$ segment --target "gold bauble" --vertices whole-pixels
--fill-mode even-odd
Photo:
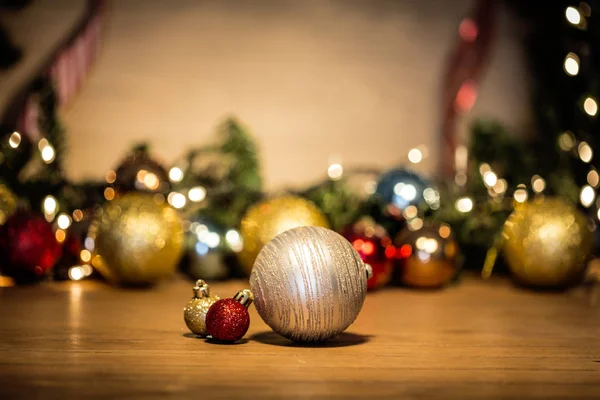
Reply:
[[[456,276],[458,269],[459,248],[451,232],[451,228],[445,224],[429,223],[414,231],[407,228],[400,232],[395,239],[394,244],[397,250],[396,255],[399,261],[397,274],[399,282],[407,286],[419,288],[434,288],[441,287],[447,284]]]
[[[193,297],[186,305],[184,309],[184,321],[191,332],[197,335],[203,336],[207,336],[206,323],[206,315],[209,309],[220,297],[211,295],[208,285],[202,280],[198,280],[195,287],[193,289]]]
[[[527,286],[548,287],[564,287],[581,279],[585,270],[585,262],[592,248],[593,238],[586,217],[574,207],[559,199],[553,198],[521,205],[512,213],[505,224],[503,232],[503,254],[511,272],[516,281]]]
[[[95,255],[92,263],[102,275],[112,282],[123,284],[138,285],[151,284],[169,276],[175,271],[183,246],[183,232],[180,219],[176,211],[167,205],[159,204],[152,195],[131,193],[106,204],[90,229],[90,235],[95,241]]]
[[[3,225],[6,221],[16,210],[17,203],[17,199],[13,192],[5,185],[0,184],[0,225]]]
[[[326,218],[318,208],[311,202],[297,196],[283,196],[260,202],[249,209],[242,220],[240,232],[243,240],[243,249],[238,255],[241,264],[246,272],[250,274],[255,260],[261,249],[272,239],[280,233],[299,226],[317,226],[329,228],[329,224]]]

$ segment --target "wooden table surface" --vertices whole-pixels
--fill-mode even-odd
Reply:
[[[251,328],[243,341],[233,345],[214,344],[188,334],[182,316],[183,306],[191,296],[191,282],[178,278],[149,290],[127,290],[114,288],[97,281],[44,283],[40,285],[0,289],[0,398],[72,398],[91,397],[124,398],[193,397],[199,399],[222,398],[354,398],[451,399],[600,398],[600,306],[595,305],[595,292],[581,288],[564,293],[536,293],[515,288],[503,279],[485,283],[472,278],[442,291],[419,291],[391,288],[369,294],[359,317],[346,333],[325,345],[298,346],[272,333],[251,307]],[[246,284],[241,281],[212,284],[213,293],[229,297]]]

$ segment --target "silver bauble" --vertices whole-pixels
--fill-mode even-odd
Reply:
[[[326,228],[305,226],[294,228],[278,235],[261,250],[254,265],[250,278],[251,289],[254,294],[256,309],[264,321],[277,333],[293,341],[304,342],[322,341],[337,336],[353,323],[362,307],[366,295],[367,283],[370,267],[364,264],[360,256],[349,242],[340,235]]]

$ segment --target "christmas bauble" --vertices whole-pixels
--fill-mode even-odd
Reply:
[[[0,184],[0,225],[3,225],[6,221],[16,210],[17,203],[17,199],[13,192],[5,185]]]
[[[234,230],[226,231],[217,224],[206,218],[199,218],[190,223],[185,235],[185,246],[184,254],[180,263],[180,269],[194,279],[215,280],[224,279],[229,276],[229,269],[226,263],[225,258],[226,253],[233,249],[239,251],[242,245],[240,237],[238,232]]]
[[[511,215],[505,224],[503,232],[503,255],[515,280],[524,285],[542,287],[563,287],[576,282],[582,278],[585,270],[585,262],[592,249],[593,239],[586,217],[574,207],[562,200],[555,198],[550,198],[540,201],[532,202],[519,206]]]
[[[218,301],[220,297],[211,295],[209,287],[203,280],[198,280],[195,287],[193,289],[193,298],[188,302],[184,308],[184,321],[191,332],[197,335],[203,336],[207,336],[206,321],[206,315],[211,306],[217,301]]]
[[[399,282],[408,286],[424,288],[431,288],[440,287],[450,282],[458,270],[458,263],[459,247],[452,235],[451,229],[448,225],[428,223],[420,229],[414,231],[406,228],[398,234],[394,241],[395,252],[388,251],[389,256],[394,254],[399,262],[397,273]]]
[[[385,206],[387,212],[394,217],[400,218],[404,210],[410,206],[419,207],[422,203],[434,209],[439,207],[439,193],[431,184],[431,183],[420,175],[414,172],[404,168],[395,168],[384,173],[380,178],[376,186],[375,195]]]
[[[255,260],[264,245],[280,233],[299,226],[316,226],[329,227],[327,219],[313,203],[296,196],[283,196],[263,201],[250,208],[241,221],[241,233],[243,244],[243,249],[238,255],[240,261],[246,272],[250,274]]]
[[[107,176],[108,183],[113,184],[117,193],[122,194],[133,191],[168,194],[171,187],[167,172],[161,164],[151,158],[146,148],[141,147],[136,149],[120,163],[114,174],[110,173]]]
[[[250,317],[247,309],[253,301],[252,293],[248,289],[238,292],[234,298],[222,299],[214,303],[210,308],[206,316],[207,333],[214,339],[221,341],[233,342],[242,339],[249,327],[250,321]]]
[[[32,213],[21,211],[14,214],[6,220],[5,224],[0,227],[0,263],[3,273],[14,278],[18,281],[30,281],[40,277],[47,271],[53,267],[61,254],[61,248],[56,239],[51,226],[43,217]]]
[[[380,225],[376,224],[372,218],[366,217],[361,219],[343,231],[343,236],[349,241],[359,254],[364,262],[368,264],[372,267],[373,276],[367,282],[367,289],[375,289],[385,285],[392,279],[393,261],[386,256],[386,248],[391,245],[391,241],[387,234],[385,229]]]
[[[297,227],[278,235],[262,249],[256,261],[250,277],[251,289],[255,297],[256,309],[264,321],[277,333],[292,340],[302,342],[322,341],[336,336],[345,330],[356,318],[361,309],[366,295],[367,283],[367,267],[351,244],[340,235],[328,229],[320,227]]]
[[[151,284],[171,275],[175,270],[180,257],[183,244],[183,233],[179,216],[175,210],[166,205],[157,203],[151,195],[131,193],[106,204],[101,214],[90,228],[90,237],[95,241],[95,255],[92,263],[105,278],[116,283],[136,285]]]

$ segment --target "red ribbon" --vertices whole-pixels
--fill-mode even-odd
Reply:
[[[452,177],[455,172],[455,154],[458,144],[456,132],[457,120],[471,110],[477,98],[479,82],[484,71],[495,36],[498,4],[497,0],[476,0],[476,4],[471,17],[465,17],[458,26],[459,42],[449,58],[447,71],[443,79],[442,110],[443,119],[442,124],[442,142],[440,172],[443,176]]]

